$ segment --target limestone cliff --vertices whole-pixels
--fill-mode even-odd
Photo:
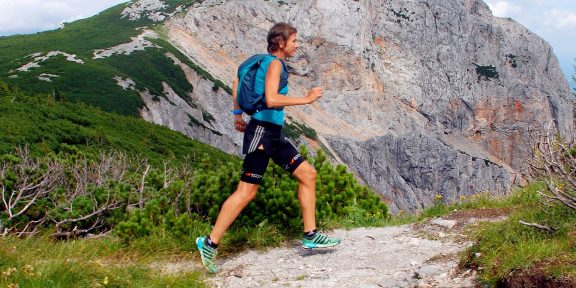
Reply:
[[[323,86],[326,94],[317,102],[309,106],[287,108],[287,113],[296,121],[305,123],[317,131],[321,143],[390,203],[393,211],[404,210],[415,211],[431,204],[437,194],[447,201],[483,191],[504,195],[518,180],[517,174],[523,167],[523,150],[531,147],[533,134],[554,122],[563,136],[574,137],[574,101],[562,72],[549,44],[513,20],[494,17],[488,7],[480,0],[442,0],[420,1],[384,0],[319,0],[285,1],[244,0],[240,1],[204,1],[167,20],[163,28],[170,42],[217,79],[231,85],[237,65],[251,54],[266,52],[266,32],[276,21],[292,22],[298,29],[302,48],[299,55],[288,62],[291,69],[290,95],[301,96],[312,86]],[[198,128],[191,132],[186,115],[196,108],[179,106],[178,101],[147,102],[146,118],[157,123],[170,123],[171,127],[229,152],[239,153],[242,135],[233,131],[229,111],[231,107],[230,96],[221,90],[214,92],[211,86],[194,72],[186,70],[195,88],[193,97],[200,109],[214,115],[210,121],[200,121]]]

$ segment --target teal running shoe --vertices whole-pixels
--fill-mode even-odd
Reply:
[[[206,267],[208,271],[212,273],[216,273],[218,271],[218,267],[216,263],[215,264],[215,259],[217,254],[217,250],[209,246],[206,242],[206,237],[198,237],[196,240],[196,245],[199,251],[201,256],[202,264]]]
[[[316,233],[312,239],[308,239],[305,237],[303,237],[302,242],[302,247],[307,249],[331,247],[339,244],[342,241],[338,238],[332,238],[322,234],[318,232],[316,232]]]

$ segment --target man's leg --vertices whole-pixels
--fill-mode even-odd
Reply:
[[[316,177],[317,173],[313,166],[306,161],[299,165],[293,173],[293,176],[299,181],[298,194],[298,199],[301,206],[304,228],[304,232],[309,232],[316,229],[315,212],[316,198],[315,189]]]
[[[340,239],[326,236],[326,235],[316,231],[315,210],[316,199],[315,190],[316,177],[317,173],[313,166],[306,161],[304,161],[293,171],[293,176],[297,178],[299,182],[298,195],[301,207],[303,217],[304,229],[304,235],[302,241],[303,248],[316,248],[331,247],[340,243]]]
[[[248,154],[244,160],[242,173],[237,190],[225,201],[222,207],[212,231],[209,236],[201,236],[196,239],[196,244],[201,256],[202,262],[207,269],[212,273],[216,273],[218,269],[215,259],[217,254],[217,250],[218,244],[226,231],[235,220],[244,208],[255,198],[260,182],[268,164],[270,157],[261,149]]]
[[[238,216],[241,212],[256,196],[258,188],[270,159],[268,155],[264,152],[262,144],[257,150],[251,153],[247,154],[243,162],[242,174],[240,180],[237,190],[226,200],[222,206],[219,214],[210,236],[210,240],[215,244],[219,243],[222,237],[225,232]]]
[[[224,233],[235,220],[241,212],[255,197],[257,193],[258,185],[240,181],[237,189],[224,203],[222,207],[212,231],[210,234],[210,238],[213,243],[218,244],[220,241]]]
[[[196,239],[196,245],[200,253],[201,259],[203,264],[210,272],[215,273],[219,270],[215,260],[217,255],[217,246],[225,232],[238,216],[243,209],[253,200],[257,193],[258,185],[240,181],[237,189],[223,204],[214,227],[210,235],[208,236],[201,236]]]

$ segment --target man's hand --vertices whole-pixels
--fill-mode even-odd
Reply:
[[[310,90],[305,98],[307,99],[307,103],[309,104],[314,102],[319,98],[322,96],[323,92],[322,88],[318,87],[315,87]]]
[[[236,130],[240,132],[244,132],[246,128],[247,123],[245,121],[242,116],[243,115],[234,115],[234,125]]]

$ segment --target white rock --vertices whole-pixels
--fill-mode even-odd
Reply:
[[[430,221],[430,224],[432,224],[440,226],[445,228],[450,229],[455,228],[453,227],[457,225],[457,221],[453,220],[447,220],[439,218],[440,219],[434,219]]]

